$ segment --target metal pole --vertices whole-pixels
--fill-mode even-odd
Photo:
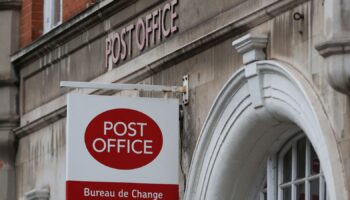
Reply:
[[[168,86],[156,85],[136,84],[130,84],[110,83],[86,82],[68,81],[61,81],[60,84],[61,87],[76,88],[96,89],[113,90],[130,90],[145,91],[166,92],[182,93],[186,93],[187,89],[186,86]]]

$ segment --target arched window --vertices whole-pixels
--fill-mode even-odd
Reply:
[[[322,171],[318,157],[310,142],[303,134],[299,134],[290,141],[276,154],[270,156],[267,162],[267,174],[258,199],[263,200],[329,200],[326,189],[326,183]]]

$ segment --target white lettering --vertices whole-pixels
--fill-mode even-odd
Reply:
[[[126,146],[121,144],[121,142],[124,142],[125,144],[126,140],[124,139],[118,139],[117,142],[117,151],[119,154],[121,150],[119,149],[121,148],[125,148]]]
[[[113,126],[113,123],[108,121],[105,121],[104,124],[104,135],[108,134],[107,133],[107,130],[112,130]]]
[[[137,151],[135,148],[135,144],[138,143],[142,143],[142,141],[140,140],[136,140],[132,142],[132,151],[136,154],[142,154],[142,151]]]
[[[111,147],[117,147],[115,145],[116,139],[109,139],[107,140],[108,142],[107,141],[108,152],[111,152],[111,149],[110,151]]]
[[[128,135],[134,137],[132,136],[136,136],[136,129],[133,127],[137,124],[135,122],[131,122],[128,124],[128,128],[131,132],[130,134],[130,131]]]
[[[123,136],[125,135],[127,131],[127,127],[125,123],[121,122],[118,122],[114,124],[114,128],[113,129],[115,134],[119,136]],[[119,132],[117,131],[118,125],[122,125],[122,129],[124,130],[123,132]]]
[[[150,199],[154,200],[163,199],[164,195],[163,193],[159,192],[145,192],[135,189],[131,191],[133,192],[131,193],[133,198],[140,199]]]
[[[94,139],[93,144],[93,150],[98,153],[103,153],[105,152],[110,153],[114,151],[118,153],[125,152],[128,154],[138,154],[136,155],[145,154],[153,154],[152,147],[153,140],[144,140],[139,137],[144,137],[146,128],[148,124],[143,122],[130,122],[126,123],[119,121],[115,122],[107,121],[103,121],[103,135],[106,136],[112,133],[114,137],[104,138],[98,138]],[[129,136],[125,138],[119,138],[125,136]],[[132,137],[136,137],[133,140]]]
[[[106,190],[92,190],[88,188],[84,188],[84,197],[116,197],[115,192],[116,191]]]
[[[150,140],[145,140],[144,143],[144,154],[153,154],[153,152],[149,150],[150,148],[151,150],[152,146],[148,144],[151,144],[153,142]]]
[[[147,125],[147,123],[138,123],[136,124],[140,126],[140,134],[142,138],[143,136],[143,129],[144,131],[143,127]]]
[[[105,151],[106,147],[106,145],[105,141],[101,138],[98,138],[94,140],[93,143],[93,147],[94,151],[100,153],[104,151]],[[96,144],[99,140],[100,141],[102,145],[102,148],[98,149],[96,146],[98,145]]]

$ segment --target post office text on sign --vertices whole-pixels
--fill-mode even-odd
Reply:
[[[114,32],[108,35],[106,39],[105,62],[106,67],[108,67],[109,62],[110,58],[114,65],[120,61],[132,56],[132,52],[134,40],[136,40],[137,50],[142,51],[152,45],[150,44],[155,44],[163,39],[168,37],[179,30],[175,22],[178,17],[178,13],[177,13],[175,8],[178,3],[178,0],[172,0],[160,8],[148,14],[144,18],[140,17],[137,21],[123,28],[118,32]],[[165,23],[170,20],[170,25]]]
[[[105,111],[94,117],[89,123],[85,131],[85,144],[90,154],[99,162],[110,167],[118,169],[133,169],[141,167],[153,161],[159,154],[162,148],[163,138],[161,130],[155,121],[149,116],[136,110],[123,108],[118,108]]]
[[[120,138],[110,138],[106,139],[102,138],[96,138],[93,143],[93,148],[96,152],[100,153],[111,152],[113,148],[119,154],[123,149],[128,154],[132,153],[137,154],[153,154],[152,147],[152,140],[147,140],[135,139],[135,140]],[[120,137],[126,136],[134,137],[138,135],[141,139],[144,135],[144,126],[147,126],[147,123],[134,122],[130,122],[127,124],[123,122],[118,122],[114,123],[109,121],[104,121],[104,127],[103,134],[105,135],[110,134],[114,134]],[[139,133],[136,128],[136,127],[138,127]]]

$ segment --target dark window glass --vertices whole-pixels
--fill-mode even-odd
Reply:
[[[310,191],[311,195],[310,193],[311,200],[319,200],[319,179],[314,179],[316,180],[312,180],[310,183]]]
[[[53,12],[54,12],[53,15],[53,24],[54,26],[58,25],[59,21],[60,23],[61,17],[61,0],[54,0],[54,4],[53,2],[54,7]]]
[[[283,190],[283,200],[291,200],[291,188],[289,187],[285,188]]]
[[[292,167],[292,150],[290,149],[285,155],[283,159],[283,181],[284,183],[289,182],[291,181]]]
[[[297,146],[297,178],[303,178],[305,177],[305,173],[306,169],[305,170],[306,156],[306,140],[305,138],[298,141]]]
[[[310,174],[312,175],[319,174],[320,172],[320,162],[316,153],[314,149],[311,147],[310,163]]]
[[[305,200],[305,185],[304,183],[302,184],[297,185],[297,194],[296,199],[299,200]]]

